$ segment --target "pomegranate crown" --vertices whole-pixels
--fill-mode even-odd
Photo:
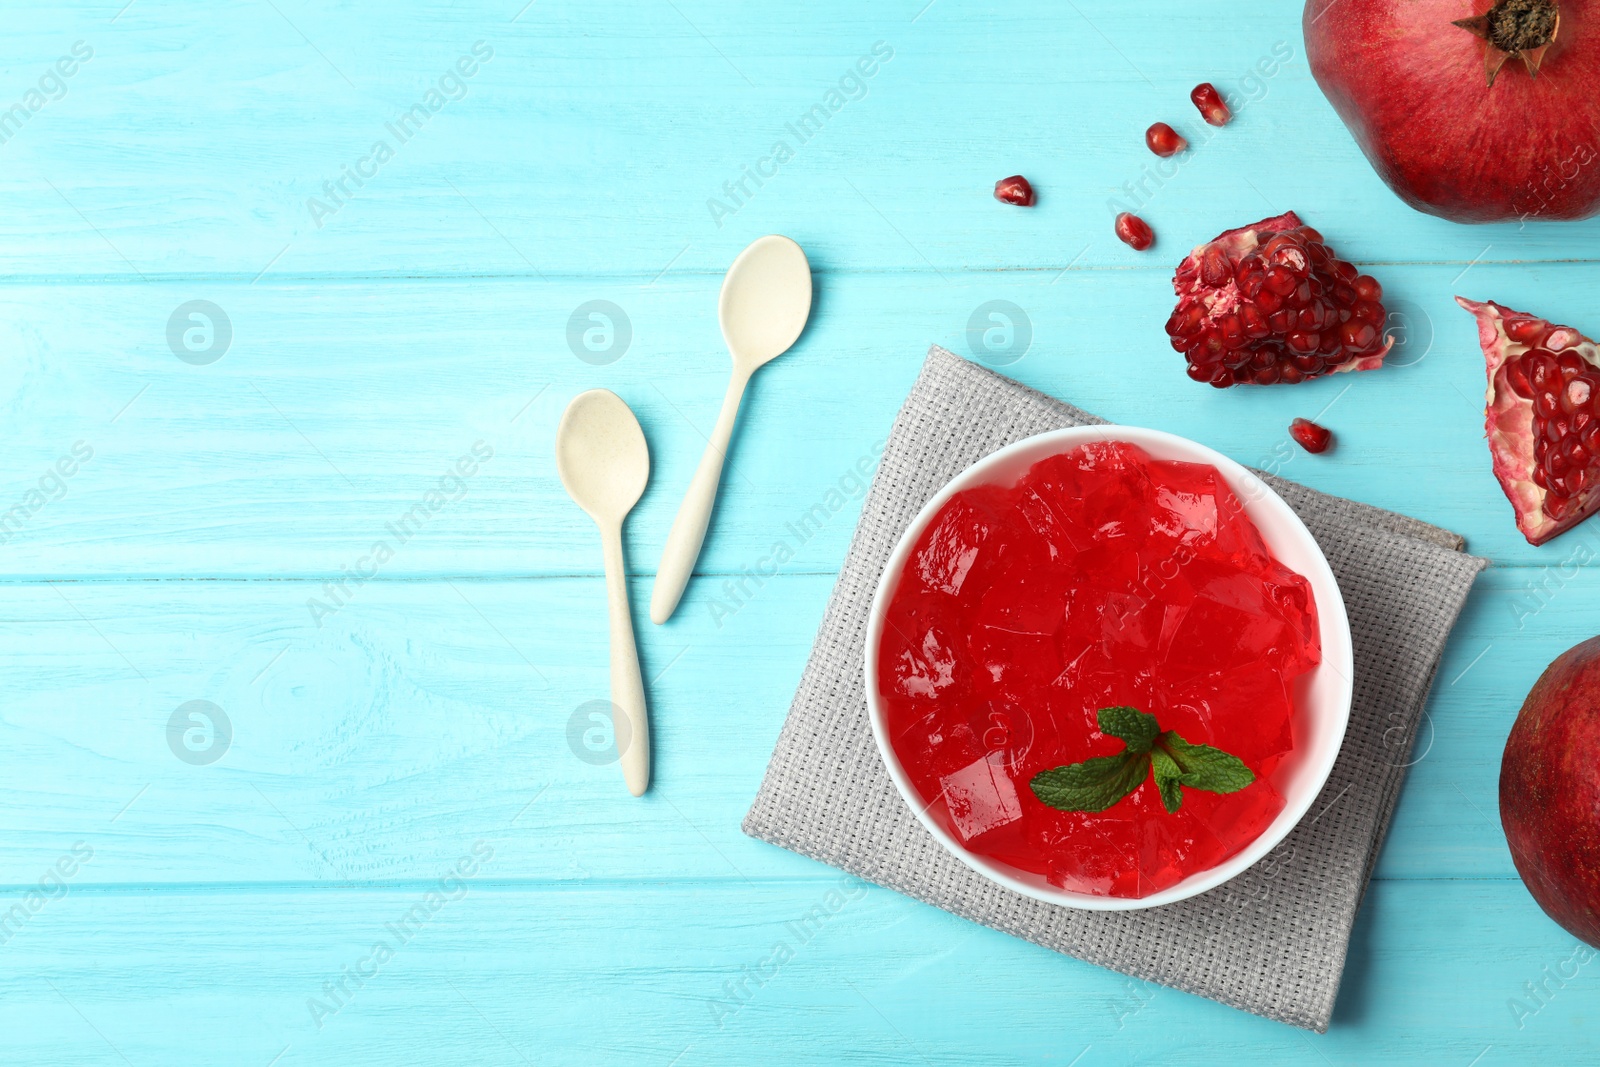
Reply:
[[[1484,41],[1485,67],[1488,85],[1492,87],[1499,72],[1510,58],[1520,58],[1531,77],[1536,77],[1546,53],[1555,40],[1559,27],[1559,6],[1556,0],[1499,0],[1486,12],[1471,18],[1454,21],[1454,25],[1470,32]]]

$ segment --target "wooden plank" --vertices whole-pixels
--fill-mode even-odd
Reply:
[[[330,10],[298,0],[267,4],[231,0],[195,13],[141,2],[115,18],[98,9],[20,11],[11,27],[8,100],[23,97],[78,40],[94,55],[5,142],[3,274],[144,277],[214,271],[246,278],[330,273],[562,275],[721,271],[748,239],[773,229],[793,234],[827,267],[996,270],[1146,263],[1112,237],[1113,200],[1139,209],[1161,234],[1159,263],[1224,229],[1296,207],[1353,257],[1376,262],[1466,262],[1582,258],[1595,225],[1462,227],[1410,211],[1384,189],[1308,75],[1296,11],[1267,0],[1230,4],[1226,20],[1206,9],[1144,0],[1092,11],[1083,6],[1007,12],[955,0],[860,4],[834,0],[779,12],[633,0],[598,11],[579,3],[425,3],[398,9],[366,0]],[[1234,95],[1238,117],[1220,132],[1202,124],[1186,95],[1202,79]],[[1158,118],[1177,124],[1197,146],[1182,164],[1158,161],[1142,146],[1143,129]],[[1015,211],[991,200],[993,181],[1018,170],[1033,176],[1042,198],[1034,211]],[[434,109],[400,135],[389,127],[419,102]],[[463,56],[477,71],[428,99]],[[480,40],[494,58],[479,64],[470,51]]]
[[[726,883],[515,888],[496,885],[501,846],[486,839],[492,854],[472,878],[448,882],[429,913],[428,882],[384,891],[76,892],[48,901],[7,944],[0,1013],[12,1057],[42,1067],[207,1061],[249,1064],[587,1064],[613,1061],[744,1065],[782,1049],[784,1063],[975,1064],[1140,1062],[1338,1064],[1583,1062],[1596,1047],[1586,1022],[1600,1004],[1595,961],[1579,962],[1572,939],[1542,916],[1515,882],[1378,883],[1361,917],[1333,1032],[1313,1036],[1193,996],[1123,978],[968,923],[884,890],[829,879],[744,890]],[[476,859],[469,849],[429,857],[434,876]],[[1527,983],[1545,984],[1539,1003],[1530,999]]]
[[[599,555],[593,527],[558,486],[551,457],[554,428],[566,400],[588,386],[614,387],[637,409],[653,446],[652,482],[629,527],[635,572],[650,573],[726,384],[727,360],[713,319],[717,279],[705,277],[644,283],[349,282],[309,285],[0,286],[0,335],[16,355],[1,372],[14,416],[0,427],[6,462],[0,497],[5,539],[0,576],[334,576],[357,566],[379,540],[392,542],[384,576],[595,573]],[[1573,556],[1577,535],[1534,551],[1518,536],[1481,444],[1481,366],[1471,320],[1447,299],[1457,267],[1392,267],[1390,290],[1411,309],[1415,346],[1391,368],[1280,389],[1213,390],[1189,381],[1160,328],[1172,299],[1163,275],[1094,270],[1055,283],[1044,274],[820,275],[815,321],[795,351],[761,372],[752,388],[701,569],[738,575],[787,541],[794,571],[834,572],[853,532],[861,485],[931,342],[993,359],[969,340],[969,320],[992,299],[1012,302],[1032,329],[1027,353],[1002,371],[1114,420],[1171,429],[1324,490],[1402,511],[1464,533],[1472,549],[1504,562],[1555,563]],[[1600,275],[1600,266],[1474,267],[1468,290],[1538,307],[1580,303]],[[575,357],[566,335],[573,310],[596,298],[624,307],[633,337],[619,359],[600,367]],[[216,302],[233,331],[224,355],[204,366],[182,361],[168,344],[168,318],[196,298]],[[1301,453],[1285,433],[1292,416],[1319,416],[1339,435],[1335,452],[1320,458]],[[449,498],[422,522],[416,507],[442,484]],[[388,530],[410,517],[419,532],[401,546]],[[51,471],[64,455],[79,468],[64,484]],[[202,351],[218,338],[184,315]],[[460,480],[453,470],[464,455],[476,471]],[[493,460],[470,459],[475,444]],[[71,461],[75,445],[93,457]]]
[[[812,877],[816,866],[740,835],[739,823],[759,784],[833,582],[828,575],[771,579],[719,627],[708,619],[706,582],[693,582],[682,622],[640,630],[654,726],[656,789],[641,802],[625,795],[616,766],[584,761],[605,732],[584,738],[606,693],[606,635],[599,579],[369,583],[316,625],[306,600],[327,594],[303,581],[87,583],[12,586],[0,632],[0,669],[10,688],[2,720],[9,802],[0,818],[0,884],[21,885],[64,844],[83,838],[97,850],[92,879],[107,884],[306,882],[342,884],[414,878],[431,856],[516,819],[520,836],[501,853],[501,876],[552,880]],[[1600,575],[1588,569],[1543,595],[1546,605],[1515,626],[1514,607],[1532,604],[1527,569],[1493,569],[1483,577],[1443,664],[1417,748],[1408,753],[1396,737],[1395,760],[1414,762],[1379,874],[1408,879],[1515,877],[1498,824],[1496,788],[1500,747],[1522,697],[1547,661],[1594,631],[1589,605]],[[181,719],[201,732],[174,742],[167,729],[178,709],[194,699],[215,703],[228,719],[232,735],[214,763],[187,762],[177,752],[211,748],[201,720]],[[649,588],[639,581],[632,592],[640,619]]]

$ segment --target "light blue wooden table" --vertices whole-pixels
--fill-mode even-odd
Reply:
[[[111,0],[12,9],[5,23],[0,112],[0,391],[3,413],[0,861],[10,922],[0,930],[0,1062],[35,1065],[1010,1063],[1513,1064],[1594,1059],[1600,975],[1522,889],[1497,824],[1498,754],[1524,692],[1553,655],[1600,629],[1599,525],[1534,551],[1518,538],[1481,443],[1481,360],[1457,291],[1600,330],[1600,225],[1463,228],[1412,213],[1377,181],[1309,78],[1290,0],[1036,4],[911,0],[763,5],[686,0],[373,2]],[[758,965],[839,875],[739,834],[860,509],[850,472],[884,434],[931,341],[974,356],[968,319],[996,299],[1022,308],[1030,338],[1006,373],[1113,419],[1176,431],[1314,486],[1452,527],[1492,560],[1444,660],[1395,823],[1359,921],[1333,1030],[1320,1037],[1080,964],[876,888],[857,896],[776,972]],[[1291,207],[1379,278],[1408,325],[1403,357],[1382,372],[1269,390],[1212,391],[1189,382],[1163,336],[1172,264],[1216,231]],[[599,544],[554,477],[552,431],[568,398],[594,385],[615,389],[638,411],[653,449],[654,476],[627,532],[658,758],[652,792],[629,799],[614,767],[585,760],[588,704],[607,695]],[[651,573],[728,374],[713,310],[722,271],[749,239],[791,234],[813,257],[817,305],[802,343],[756,379],[699,575],[669,626],[644,622]],[[844,506],[751,596],[726,593],[811,506],[842,486]],[[1112,239],[1110,200],[1136,205],[1160,234],[1156,252],[1139,256]],[[1197,143],[1192,158],[1162,176],[1141,137],[1160,118]],[[1208,78],[1241,102],[1233,125],[1211,132],[1186,100]],[[1286,445],[1289,419],[1323,413],[1340,446],[1318,459]],[[1020,170],[1040,189],[1034,211],[996,205],[991,183]]]

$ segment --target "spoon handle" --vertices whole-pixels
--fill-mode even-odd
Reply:
[[[602,530],[602,535],[610,625],[610,664],[613,729],[625,783],[633,796],[641,796],[648,786],[650,771],[650,740],[645,695],[631,618],[620,524]]]
[[[715,427],[668,535],[652,592],[651,617],[656,624],[664,623],[674,612],[691,576],[706,533],[718,490],[722,469],[748,376],[736,371],[731,380]]]

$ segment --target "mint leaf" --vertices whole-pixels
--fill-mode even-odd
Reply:
[[[1066,811],[1100,812],[1110,808],[1138,788],[1148,774],[1149,758],[1147,754],[1125,751],[1116,755],[1091,759],[1080,763],[1062,766],[1040,772],[1031,779],[1030,787],[1037,798],[1048,806]]]
[[[1156,740],[1160,731],[1156,718],[1131,707],[1119,706],[1100,709],[1096,716],[1101,733],[1124,740],[1130,752],[1139,753],[1148,752]]]
[[[1182,802],[1181,786],[1184,773],[1178,764],[1166,750],[1157,746],[1150,753],[1154,779],[1165,809],[1170,813],[1175,813],[1180,809]]]
[[[1255,781],[1256,775],[1238,758],[1220,749],[1207,745],[1194,745],[1187,742],[1174,731],[1167,731],[1157,740],[1161,750],[1165,750],[1182,771],[1180,781],[1183,786],[1223,794],[1237,792]]]
[[[1236,792],[1255,782],[1256,776],[1240,759],[1214,746],[1189,744],[1175,730],[1161,731],[1155,717],[1125,705],[1100,709],[1096,717],[1101,733],[1125,741],[1124,752],[1038,772],[1030,781],[1030,789],[1042,803],[1062,811],[1103,812],[1131,794],[1151,775],[1168,814],[1181,810],[1184,787],[1223,794]]]

